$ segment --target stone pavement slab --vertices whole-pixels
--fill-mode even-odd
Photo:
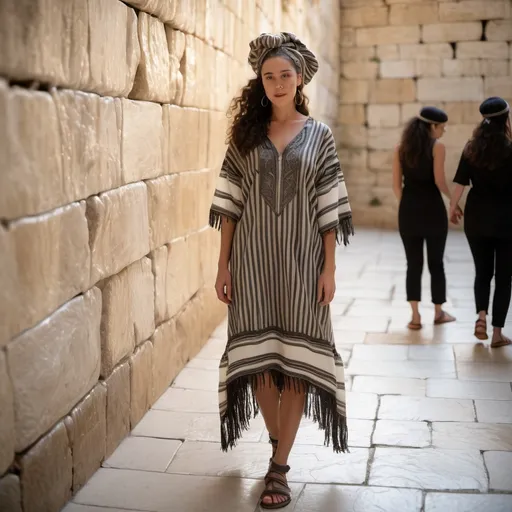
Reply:
[[[365,512],[512,512],[512,348],[493,349],[473,337],[474,308],[472,296],[472,258],[462,233],[449,233],[446,262],[449,301],[447,307],[459,320],[446,326],[432,326],[434,310],[429,301],[429,275],[424,271],[423,330],[411,333],[406,327],[410,312],[405,299],[405,261],[399,236],[393,232],[361,231],[348,248],[338,248],[337,295],[331,309],[336,346],[345,362],[350,454],[335,454],[323,445],[324,436],[311,421],[303,420],[290,459],[291,470],[289,474],[294,500],[286,511]],[[218,406],[218,362],[225,348],[227,324],[225,320],[212,334],[208,344],[187,365],[128,437],[66,508],[64,512],[256,512],[271,451],[262,417],[256,418],[236,448],[227,454],[220,450]],[[512,314],[508,317],[506,331],[512,336]]]

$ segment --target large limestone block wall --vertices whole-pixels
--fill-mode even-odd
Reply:
[[[403,125],[424,105],[434,105],[445,109],[450,117],[447,132],[443,140],[447,147],[447,177],[452,179],[463,147],[479,118],[478,105],[486,97],[498,95],[512,101],[512,0],[341,0],[341,56],[338,143],[345,170],[356,223],[384,227],[396,227],[397,207],[391,188],[391,160],[393,147],[398,142]]]
[[[339,7],[337,1],[215,0],[0,0],[0,219],[0,511],[5,512],[57,512],[108,457],[189,360],[196,354],[226,312],[213,292],[220,236],[207,226],[209,204],[225,148],[226,110],[230,99],[251,74],[246,62],[249,39],[264,31],[294,30],[318,53],[322,69],[309,91],[316,116],[332,124],[336,123],[339,67]]]

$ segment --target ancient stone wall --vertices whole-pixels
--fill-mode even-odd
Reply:
[[[508,0],[437,0],[341,0],[341,63],[339,125],[337,136],[357,225],[396,227],[397,204],[391,189],[391,165],[392,149],[399,140],[403,124],[427,104],[444,108],[450,117],[447,132],[443,140],[447,147],[447,175],[451,182],[463,147],[479,119],[478,106],[485,97],[498,95],[512,101],[512,2]]]
[[[208,209],[225,147],[226,111],[230,98],[251,74],[246,62],[249,40],[263,31],[291,30],[298,34],[318,53],[322,71],[308,90],[316,116],[333,124],[337,119],[339,6],[335,1],[217,0],[0,0],[0,485],[0,509],[5,512],[56,512],[87,481],[170,383],[189,358],[196,354],[225,313],[213,290],[220,235],[207,227]]]

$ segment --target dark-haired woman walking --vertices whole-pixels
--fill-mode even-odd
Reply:
[[[441,193],[450,198],[450,192],[446,184],[444,169],[445,157],[445,146],[438,140],[443,136],[448,118],[445,112],[435,107],[424,107],[418,116],[410,120],[404,129],[400,143],[395,150],[393,164],[393,189],[399,201],[399,229],[406,255],[407,263],[406,289],[407,297],[412,309],[412,318],[408,325],[410,330],[418,330],[422,328],[419,306],[421,299],[421,279],[423,268],[423,254],[425,242],[427,247],[427,262],[431,277],[431,297],[435,307],[434,325],[455,321],[455,318],[444,311],[442,306],[446,301],[446,281],[443,261],[448,229],[448,222],[446,209]]]
[[[496,277],[492,316],[493,333],[491,344],[493,348],[511,344],[511,340],[502,333],[511,299],[512,265],[512,142],[509,112],[510,108],[506,101],[498,97],[492,97],[484,101],[479,108],[484,120],[476,127],[471,139],[464,149],[454,181],[456,185],[451,204],[450,215],[456,218],[458,205],[465,187],[471,184],[464,212],[464,228],[473,257],[476,271],[474,286],[476,309],[478,316],[475,326],[475,336],[482,341],[488,339],[486,318],[488,313],[492,277]]]
[[[228,304],[228,342],[220,364],[219,398],[222,448],[226,450],[234,446],[248,425],[252,415],[261,409],[273,448],[260,505],[269,509],[282,508],[291,502],[290,488],[287,483],[288,459],[302,416],[310,416],[325,432],[325,443],[331,441],[335,452],[347,449],[347,430],[343,363],[335,347],[329,307],[335,293],[335,240],[346,242],[353,231],[351,213],[333,136],[328,126],[310,118],[303,89],[317,71],[318,63],[311,51],[292,33],[263,34],[251,43],[249,62],[256,75],[233,103],[234,117],[228,150],[222,167],[210,214],[210,225],[221,228],[221,246],[216,288],[219,299]]]

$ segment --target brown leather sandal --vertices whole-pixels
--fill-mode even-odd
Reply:
[[[477,339],[482,340],[486,340],[488,339],[487,328],[487,324],[486,320],[480,319],[479,319],[475,322],[475,326],[474,335]]]
[[[265,478],[265,483],[266,487],[260,497],[260,507],[263,509],[280,509],[288,506],[291,502],[291,490],[287,483],[285,475],[289,472],[290,468],[288,465],[280,465],[272,461],[268,472]],[[285,498],[282,502],[275,502],[273,501],[276,496],[281,496]],[[272,499],[272,503],[267,503],[263,502],[264,497],[269,497]]]

